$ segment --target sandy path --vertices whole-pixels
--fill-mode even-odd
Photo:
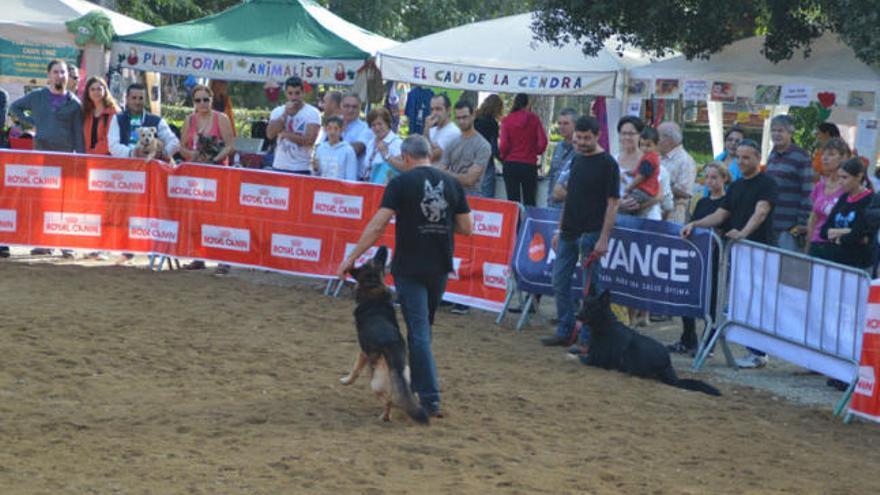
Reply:
[[[0,492],[4,494],[177,493],[218,494],[648,493],[657,494],[749,493],[875,493],[880,462],[880,428],[867,424],[842,425],[828,410],[796,406],[764,393],[715,381],[726,395],[716,399],[617,374],[582,367],[537,344],[536,330],[518,334],[496,326],[485,312],[463,317],[442,314],[435,329],[435,346],[448,416],[423,429],[399,418],[387,425],[377,420],[380,408],[363,381],[349,388],[337,384],[356,354],[351,299],[330,300],[320,294],[320,284],[305,281],[294,288],[255,284],[238,278],[216,278],[204,273],[154,273],[130,268],[33,265],[0,262],[0,350]]]

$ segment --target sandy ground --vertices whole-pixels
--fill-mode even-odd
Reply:
[[[877,493],[880,458],[880,427],[865,423],[844,425],[830,414],[830,404],[803,406],[763,391],[737,385],[713,369],[699,375],[720,387],[725,396],[713,398],[618,374],[588,368],[564,358],[558,349],[541,348],[536,337],[547,330],[539,321],[521,334],[493,324],[493,316],[479,311],[464,317],[442,314],[433,332],[447,416],[421,428],[396,415],[389,425],[377,420],[380,409],[364,380],[348,388],[339,384],[357,351],[350,298],[327,299],[319,283],[251,272],[216,278],[209,271],[154,273],[138,268],[0,261],[0,350],[0,492],[4,494],[446,494],[625,493],[629,494],[784,493],[850,494]]]

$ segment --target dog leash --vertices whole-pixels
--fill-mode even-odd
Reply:
[[[594,250],[584,262],[584,273],[585,277],[584,288],[584,299],[588,298],[591,286],[592,272],[594,263],[601,258]],[[575,344],[579,333],[583,323],[577,320],[576,321],[570,336],[568,345],[570,346]]]

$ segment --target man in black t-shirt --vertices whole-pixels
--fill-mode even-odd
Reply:
[[[745,139],[739,145],[736,152],[737,162],[742,173],[742,177],[731,185],[721,204],[715,212],[701,219],[684,225],[681,230],[681,235],[688,238],[694,227],[712,228],[727,222],[728,229],[724,237],[735,241],[743,239],[770,245],[772,237],[772,220],[771,214],[777,201],[777,188],[776,181],[759,170],[760,156],[760,146],[753,140]],[[768,359],[764,353],[750,348],[750,355],[736,361],[739,368],[758,368],[766,365]]]
[[[688,237],[694,227],[713,228],[726,222],[729,228],[724,237],[735,240],[745,239],[769,245],[772,238],[772,223],[770,215],[777,200],[777,186],[773,179],[759,171],[760,149],[754,140],[742,140],[737,149],[737,162],[742,173],[742,178],[734,182],[730,187],[718,208],[715,212],[699,220],[689,223],[681,228],[682,237]]]
[[[432,167],[429,159],[431,148],[426,138],[416,134],[402,142],[401,153],[405,172],[391,180],[386,187],[380,207],[365,229],[355,248],[340,265],[337,274],[341,280],[358,258],[381,237],[392,216],[396,217],[395,246],[391,270],[407,328],[412,387],[426,411],[434,417],[441,417],[439,385],[435,363],[431,348],[431,327],[436,309],[445,289],[448,275],[453,269],[454,233],[470,235],[473,227],[473,221],[463,188],[457,180],[448,174]]]
[[[575,302],[571,290],[572,278],[577,261],[581,258],[585,259],[594,253],[600,258],[607,252],[610,233],[615,222],[619,198],[619,167],[616,161],[598,145],[600,126],[596,118],[584,116],[575,122],[575,142],[579,153],[571,163],[567,194],[564,203],[559,228],[552,241],[556,254],[553,270],[553,285],[559,323],[555,333],[541,338],[543,344],[549,346],[566,345],[575,323]],[[598,258],[592,266],[591,289],[597,290],[599,267]],[[586,344],[589,329],[582,327],[581,342]]]

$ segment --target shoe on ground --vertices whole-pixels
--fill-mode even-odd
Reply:
[[[450,311],[452,314],[461,315],[466,315],[468,314],[470,309],[468,306],[461,304],[455,304]]]
[[[436,418],[438,419],[446,417],[445,411],[441,408],[439,402],[435,402],[430,404],[423,404],[422,406],[430,418]]]
[[[7,246],[0,246],[0,258],[6,258],[10,257],[11,253],[10,252],[10,248]]]
[[[580,344],[576,344],[571,346],[567,349],[567,353],[575,356],[584,355],[588,353],[588,347]]]
[[[745,369],[755,369],[762,368],[766,366],[768,362],[768,357],[753,354],[742,358],[736,359],[736,364],[738,368]]]
[[[32,255],[51,255],[52,250],[47,248],[35,248],[30,251],[31,256]]]
[[[554,334],[549,336],[544,336],[540,338],[540,342],[545,346],[563,346],[568,345],[568,338],[560,336]]]
[[[523,311],[521,307],[516,307],[514,308],[510,308],[507,310],[511,313],[516,314],[522,313],[522,311]],[[533,314],[537,312],[536,306],[537,305],[533,304],[530,306],[529,313]]]
[[[671,317],[664,315],[659,315],[651,314],[649,318],[650,322],[666,322],[671,320]]]
[[[826,383],[826,385],[834,388],[840,391],[845,391],[849,388],[850,384],[846,382],[840,380],[829,378]]]
[[[689,347],[685,345],[680,341],[678,341],[672,344],[669,344],[666,346],[668,351],[672,353],[683,354],[687,354],[691,355],[695,354],[697,349],[694,347]]]
[[[74,252],[71,250],[62,250],[62,258],[67,259],[74,259],[75,257]]]
[[[439,303],[439,306],[442,307],[446,307],[453,306],[453,303],[450,302],[445,300],[441,300]]]
[[[217,275],[225,275],[229,274],[230,270],[230,265],[222,264],[218,264],[218,265],[215,270],[214,274]]]
[[[184,269],[189,270],[201,270],[206,268],[204,261],[199,260],[195,260],[191,262],[184,266]]]

